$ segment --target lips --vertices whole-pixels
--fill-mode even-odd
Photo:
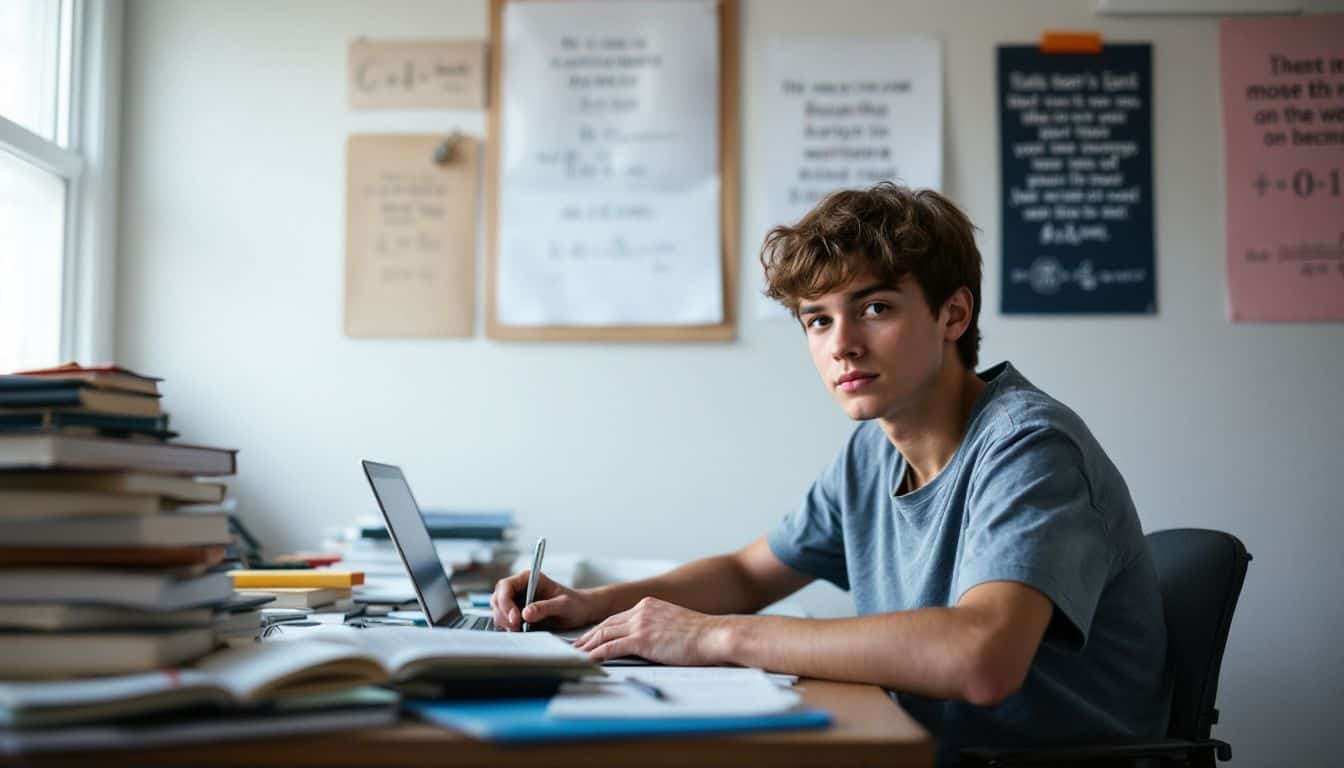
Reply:
[[[851,371],[841,376],[836,383],[841,390],[847,392],[855,392],[862,388],[877,377],[877,374],[860,371]]]

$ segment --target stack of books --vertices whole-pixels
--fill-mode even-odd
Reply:
[[[0,757],[55,751],[158,745],[381,726],[396,721],[400,697],[394,689],[435,691],[435,695],[478,696],[482,690],[506,690],[516,695],[551,696],[563,683],[602,673],[587,655],[551,633],[445,632],[406,627],[385,627],[375,630],[336,626],[295,627],[276,640],[220,651],[186,669],[46,683],[0,681]]]
[[[217,644],[216,624],[233,617],[235,592],[227,574],[211,570],[222,561],[230,538],[224,485],[196,477],[232,475],[236,468],[236,451],[175,443],[160,405],[159,380],[114,367],[69,366],[0,377],[0,679],[65,678],[138,672],[187,663],[210,652]]]
[[[468,592],[490,591],[497,580],[509,575],[520,552],[516,542],[518,525],[512,511],[468,511],[424,510],[422,516],[441,561],[452,577],[453,585],[464,599]],[[341,567],[363,571],[369,576],[368,592],[396,593],[403,585],[408,592],[409,586],[404,567],[382,522],[371,519],[357,527],[343,531],[341,537],[323,542],[324,549],[342,553]]]
[[[274,598],[266,608],[346,610],[353,608],[352,588],[364,583],[364,574],[360,572],[308,569],[274,569],[270,570],[236,570],[228,572],[235,588],[242,595]]]

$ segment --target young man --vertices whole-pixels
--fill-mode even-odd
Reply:
[[[821,380],[858,427],[802,501],[769,535],[733,554],[699,560],[656,578],[580,591],[541,578],[536,602],[519,611],[526,572],[500,581],[492,597],[495,623],[514,630],[524,621],[567,629],[599,622],[576,645],[598,660],[633,654],[668,664],[736,664],[805,676],[880,684],[935,735],[944,764],[966,746],[1000,747],[1145,739],[1163,736],[1168,712],[1164,672],[1166,634],[1155,571],[1125,482],[1078,416],[1031,384],[1006,362],[976,375],[981,262],[969,220],[953,203],[936,193],[883,184],[868,190],[836,192],[795,225],[774,228],[761,251],[769,295],[785,303],[800,321]],[[858,617],[822,620],[750,615],[819,577],[853,593]]]

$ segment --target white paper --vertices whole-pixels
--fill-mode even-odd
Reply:
[[[519,326],[558,325],[579,326],[712,324],[723,321],[720,215],[717,7],[708,0],[682,0],[656,3],[588,2],[506,4],[505,11],[501,182],[497,264],[497,314],[501,324]]]
[[[689,668],[617,667],[605,669],[610,678],[565,684],[547,707],[547,716],[555,718],[738,717],[769,715],[790,711],[802,700],[798,694],[779,685],[761,670],[714,667]],[[658,699],[624,682],[628,677],[656,686],[666,696]]]
[[[942,188],[942,83],[940,42],[934,38],[827,38],[779,38],[771,40],[767,50],[766,142],[767,146],[767,217],[762,235],[777,224],[794,224],[827,194],[840,189],[869,187],[882,180],[892,180],[913,188]],[[777,302],[760,295],[757,314],[762,317],[788,316]]]

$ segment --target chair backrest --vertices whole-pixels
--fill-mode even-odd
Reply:
[[[1168,670],[1173,682],[1168,737],[1184,739],[1208,739],[1218,716],[1215,703],[1220,667],[1234,611],[1251,557],[1240,540],[1225,532],[1201,529],[1174,529],[1151,533],[1146,536],[1155,564],[1160,585],[1168,634]]]

